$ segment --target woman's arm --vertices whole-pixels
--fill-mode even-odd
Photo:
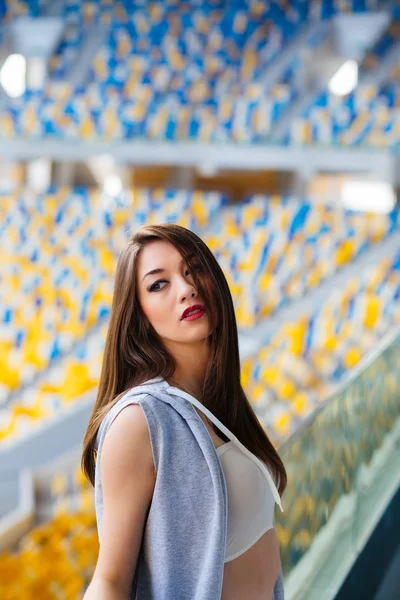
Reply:
[[[83,600],[127,600],[129,591],[124,588],[119,587],[117,583],[108,581],[100,578],[93,578],[90,585],[87,589]]]
[[[83,600],[127,600],[135,571],[142,538],[145,520],[152,498],[156,478],[146,417],[140,405],[129,405],[120,412],[111,425],[105,437],[100,458],[100,467],[103,496],[102,534],[99,555],[92,581],[86,592]]]

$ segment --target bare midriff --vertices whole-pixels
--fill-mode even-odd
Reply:
[[[270,529],[248,550],[241,555],[225,564],[221,600],[272,600],[274,586],[279,574],[281,565],[279,547],[276,535],[275,529]],[[206,426],[215,446],[218,447],[226,443],[216,435],[212,427],[205,419],[204,415],[199,413]]]

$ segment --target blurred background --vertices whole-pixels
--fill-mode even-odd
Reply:
[[[285,513],[275,515],[288,600],[394,600],[400,598],[400,221],[400,2],[371,0],[138,0],[0,0],[0,599],[80,600],[97,561],[98,543],[92,490],[79,469],[82,441],[96,393],[113,291],[113,278],[118,254],[136,228],[145,223],[178,223],[198,233],[216,256],[228,280],[235,306],[239,331],[242,383],[256,413],[285,462],[289,481],[283,500]]]

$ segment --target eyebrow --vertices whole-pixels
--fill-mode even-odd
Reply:
[[[166,270],[162,268],[157,268],[150,271],[146,274],[144,276],[142,279],[142,283],[147,276],[164,272]],[[180,264],[184,263],[187,260],[192,258],[197,255],[194,253],[190,253],[186,258],[182,258],[181,262]]]

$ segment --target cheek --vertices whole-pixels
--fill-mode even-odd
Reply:
[[[146,305],[146,313],[148,318],[156,329],[159,328],[165,329],[170,327],[174,325],[174,314],[172,309],[169,305],[167,297],[164,294],[163,297],[150,298]]]
[[[160,318],[160,314],[163,314],[161,309],[162,303],[156,301],[152,296],[152,294],[143,294],[140,300],[141,309],[144,316],[151,324],[155,325]]]

